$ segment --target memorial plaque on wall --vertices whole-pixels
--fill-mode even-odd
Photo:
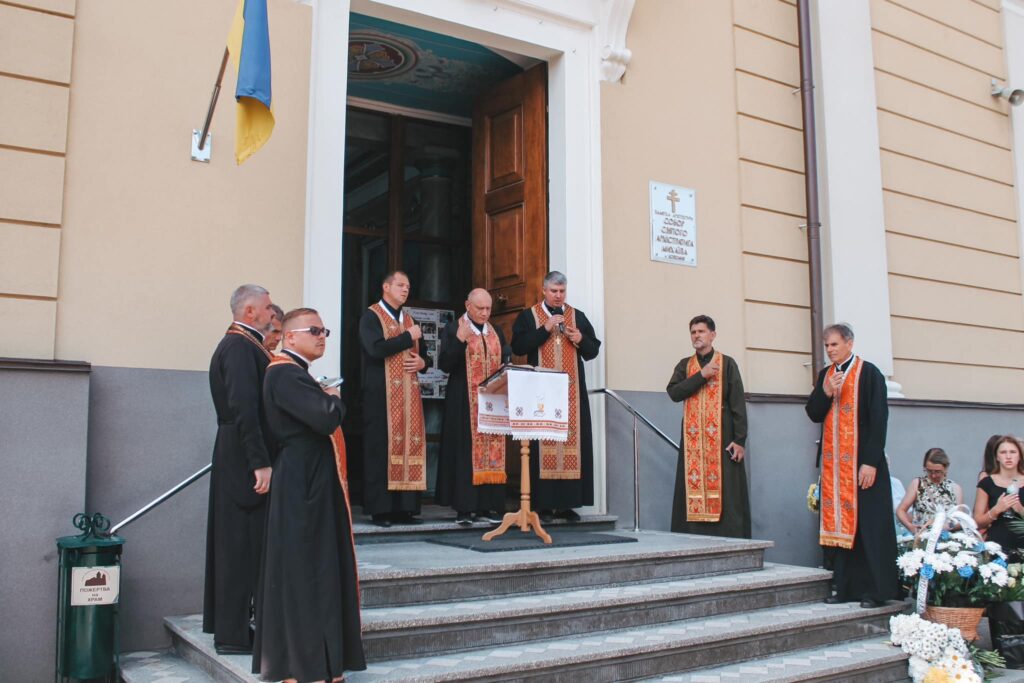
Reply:
[[[651,260],[695,267],[697,263],[697,231],[695,217],[695,190],[650,180]]]

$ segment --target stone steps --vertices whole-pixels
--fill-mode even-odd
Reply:
[[[832,605],[817,602],[676,622],[635,629],[603,632],[423,658],[398,659],[371,664],[366,671],[348,675],[350,683],[389,681],[420,683],[439,681],[520,681],[575,683],[628,680],[718,666],[746,659],[760,659],[784,653],[886,634],[889,615],[902,610],[902,603],[875,609],[861,609],[858,604]]]
[[[399,607],[364,608],[362,616],[364,648],[369,661],[399,658],[432,656],[472,648],[501,646],[519,642],[563,637],[616,629],[624,629],[740,611],[818,601],[827,595],[830,574],[822,570],[767,564],[763,570],[659,582],[600,587],[551,593]]]
[[[857,641],[870,638],[876,645],[886,637],[888,616],[903,609],[902,603],[874,609],[861,609],[858,604],[832,605],[816,602],[661,624],[640,628],[609,631],[434,655],[373,662],[366,671],[348,674],[349,683],[396,681],[422,683],[441,681],[525,681],[571,683],[632,680],[694,671],[692,682],[703,681],[697,674],[744,682],[749,680],[744,672],[738,679],[728,675],[746,666],[749,671],[764,669],[763,675],[794,672],[774,670],[773,663],[804,660],[819,650],[855,652],[858,657],[828,659],[832,668],[815,659],[807,672],[811,677],[779,680],[833,680],[836,669],[868,677],[848,680],[878,681],[901,680],[906,676],[905,658],[898,649],[888,646],[888,654],[871,647],[868,653],[856,653]],[[177,652],[186,660],[209,671],[204,661],[219,668],[210,675],[222,683],[255,683],[259,678],[249,673],[250,656],[215,656],[211,636],[200,633],[201,618],[193,616],[167,619]],[[856,663],[859,669],[843,669]]]
[[[632,542],[582,546],[558,545],[559,529],[552,529],[555,546],[503,552],[481,552],[413,539],[359,544],[364,645],[369,663],[368,671],[348,674],[349,683],[452,681],[549,681],[562,683],[654,679],[700,681],[762,681],[787,680],[844,680],[882,683],[906,678],[905,658],[897,648],[881,648],[890,615],[903,609],[903,604],[863,610],[858,604],[824,605],[829,575],[823,570],[763,563],[763,552],[771,543],[652,532],[607,531]],[[216,656],[211,635],[201,633],[201,615],[165,618],[174,652],[142,653],[125,658],[123,681],[138,683],[255,683],[250,656]]]
[[[762,566],[764,549],[772,546],[770,542],[724,539],[705,540],[701,537],[651,532],[632,533],[619,530],[614,533],[644,542],[488,553],[479,553],[425,542],[383,543],[358,548],[362,608],[448,602],[515,594],[552,592],[592,587],[677,579],[755,570]],[[557,542],[557,531],[551,533]]]
[[[790,683],[820,681],[859,683],[885,683],[908,681],[907,656],[899,649],[889,644],[887,635],[817,648],[793,651],[767,658],[703,670],[694,673],[674,674],[646,680],[650,683]]]

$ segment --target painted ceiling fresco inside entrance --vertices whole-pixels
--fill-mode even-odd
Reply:
[[[348,92],[350,96],[463,117],[471,117],[474,100],[490,86],[522,71],[518,65],[482,45],[440,34],[352,12],[350,19],[348,70]]]

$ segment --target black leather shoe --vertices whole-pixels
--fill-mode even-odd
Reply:
[[[863,608],[876,608],[881,607],[886,603],[869,598],[864,598],[859,605]]]
[[[461,526],[472,526],[473,521],[469,513],[459,513],[456,518],[455,523]]]
[[[218,655],[252,655],[252,646],[247,646],[223,644],[215,643],[215,650]]]
[[[394,523],[404,525],[418,525],[424,522],[420,519],[413,516],[413,513],[409,512],[400,512],[398,513],[394,513],[392,517]]]
[[[578,513],[571,509],[568,509],[557,512],[555,516],[568,522],[577,522],[581,521],[581,517]]]
[[[552,511],[548,510],[543,510],[538,513],[541,522],[546,523],[551,523],[554,518]]]
[[[371,516],[372,523],[379,527],[387,528],[392,526],[392,522],[389,516],[385,514],[379,514]]]
[[[840,604],[844,602],[843,600],[836,595],[830,595],[824,599],[824,603],[832,605],[833,604]]]

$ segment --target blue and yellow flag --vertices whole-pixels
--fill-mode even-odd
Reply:
[[[236,68],[236,134],[235,149],[236,163],[240,164],[256,152],[269,140],[275,124],[272,108],[270,47],[266,0],[239,0],[227,41],[227,47]]]

